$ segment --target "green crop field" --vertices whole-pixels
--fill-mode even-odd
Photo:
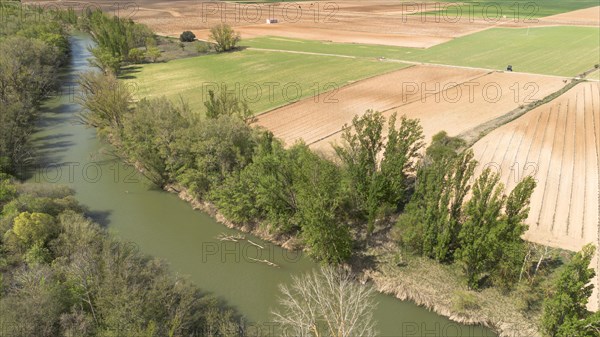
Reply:
[[[441,8],[448,8],[445,10],[425,12],[426,15],[443,15],[449,18],[464,17],[483,18],[495,21],[505,16],[510,19],[517,19],[521,22],[533,19],[562,13],[592,7],[600,5],[597,0],[540,0],[536,1],[526,0],[512,0],[508,1],[488,0],[467,0],[463,1],[447,0],[441,0],[441,2],[453,3],[456,5]],[[421,15],[420,13],[415,15]]]
[[[541,27],[528,29],[491,29],[467,36],[421,51],[417,56],[410,59],[419,59],[427,62],[498,69],[502,69],[509,64],[517,71],[566,76],[574,76],[591,68],[599,62],[600,44],[600,29],[588,27]]]
[[[301,98],[310,97],[319,92],[325,92],[355,81],[406,67],[403,63],[380,62],[375,60],[297,54],[246,50],[232,53],[208,55],[170,61],[165,63],[147,64],[130,68],[122,75],[126,80],[135,83],[137,87],[136,97],[160,96],[164,95],[174,101],[183,98],[196,111],[205,112],[204,104],[209,90],[226,83],[228,89],[236,90],[236,94],[247,100],[252,111],[258,113],[292,102]]]
[[[336,54],[370,58],[381,57],[401,60],[478,67],[501,70],[510,64],[516,71],[565,76],[574,76],[591,68],[599,62],[600,46],[600,29],[591,27],[565,27],[507,28],[495,28],[472,34],[426,49],[350,44],[343,44],[314,41],[265,37],[242,41],[245,46],[258,48]]]

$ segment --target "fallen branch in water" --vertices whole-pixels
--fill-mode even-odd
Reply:
[[[272,266],[278,268],[280,267],[276,264],[267,260],[261,260],[249,257],[249,259],[254,261],[264,263],[270,266]]]
[[[245,236],[238,234],[234,236],[232,235],[227,235],[223,233],[217,237],[218,240],[223,241],[228,241],[237,242],[240,240],[245,240]]]
[[[255,243],[248,239],[247,242],[253,245],[262,249],[264,249],[264,247]]]

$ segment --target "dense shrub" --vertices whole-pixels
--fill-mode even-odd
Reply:
[[[181,34],[180,35],[180,41],[183,42],[193,42],[196,38],[195,34],[193,32],[189,31],[185,31]]]
[[[226,24],[220,24],[211,28],[209,38],[215,42],[215,50],[218,52],[225,52],[234,49],[241,40],[240,35],[233,30],[232,27]]]

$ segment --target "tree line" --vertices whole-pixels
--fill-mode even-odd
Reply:
[[[29,142],[42,102],[53,94],[59,80],[59,69],[68,59],[69,46],[68,33],[71,26],[76,24],[77,18],[72,11],[42,11],[38,8],[17,7],[1,2],[4,19],[11,19],[3,23],[0,33],[0,328],[0,336],[157,336],[240,336],[244,328],[237,314],[215,298],[205,294],[186,280],[172,276],[164,263],[140,253],[134,245],[117,240],[99,225],[85,216],[88,210],[77,202],[72,191],[64,187],[21,183],[8,174],[17,173],[32,160],[34,153]],[[35,19],[21,20],[21,16]]]
[[[238,336],[242,327],[236,314],[214,298],[205,294],[186,280],[172,276],[164,262],[141,254],[135,245],[117,240],[97,224],[84,216],[86,209],[77,203],[71,190],[61,187],[36,184],[20,184],[4,174],[0,174],[0,324],[3,328],[0,335],[13,336],[186,336],[194,335],[219,336]]]
[[[126,62],[139,63],[143,58],[147,57],[155,61],[161,55],[160,51],[156,46],[156,40],[153,33],[147,26],[133,22],[130,18],[123,18],[116,16],[108,16],[102,11],[98,9],[85,11],[78,19],[78,27],[90,34],[96,45],[96,46],[89,49],[94,57],[92,60],[93,64],[105,72],[111,72],[114,74],[119,74],[122,64]],[[145,47],[145,52],[138,48]]]
[[[115,15],[111,16],[106,14],[100,9],[86,11],[76,19],[78,28],[89,33],[97,46],[89,48],[93,56],[92,64],[106,73],[110,72],[115,75],[119,74],[123,65],[142,63],[147,60],[155,62],[161,57],[162,51],[157,45],[157,39],[153,32],[146,25],[137,23],[130,18],[122,18]],[[209,39],[214,43],[198,45],[199,52],[204,49],[212,48],[217,52],[226,52],[236,48],[241,39],[239,34],[226,24],[219,24],[210,29]],[[184,42],[191,42],[195,41],[195,35],[190,31],[186,31],[181,34],[179,46],[183,51],[185,47]]]
[[[17,173],[33,159],[30,142],[30,138],[42,101],[51,95],[57,89],[59,68],[67,61],[69,49],[68,34],[67,28],[73,18],[69,13],[57,11],[39,13],[34,9],[16,7],[9,4],[0,2],[0,8],[3,16],[2,29],[0,29],[0,170],[13,173]]]
[[[524,223],[528,216],[530,199],[536,185],[533,177],[525,177],[508,196],[504,192],[504,187],[498,174],[485,169],[476,180],[473,175],[477,164],[471,150],[459,151],[465,146],[463,141],[441,133],[434,136],[423,161],[417,172],[414,193],[397,223],[401,244],[408,250],[431,258],[443,263],[457,262],[462,265],[470,288],[478,289],[485,276],[494,284],[507,288],[514,286],[518,281],[527,248],[525,241],[521,238],[528,226]]]

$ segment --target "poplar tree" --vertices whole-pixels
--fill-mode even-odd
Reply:
[[[467,203],[465,209],[465,219],[459,234],[461,245],[457,252],[457,257],[463,266],[467,279],[468,286],[472,289],[479,289],[479,282],[481,275],[486,269],[486,264],[493,256],[493,244],[490,233],[495,228],[505,202],[505,196],[502,194],[503,190],[502,186],[498,184],[499,180],[499,176],[488,169],[486,169],[476,181],[473,187],[473,194],[471,198]]]
[[[551,295],[547,297],[544,303],[544,310],[542,320],[542,330],[545,336],[554,337],[591,337],[600,335],[600,313],[589,312],[586,307],[588,300],[592,293],[594,286],[591,282],[596,273],[589,267],[596,248],[591,243],[582,248],[571,260],[560,274],[554,285]]]

